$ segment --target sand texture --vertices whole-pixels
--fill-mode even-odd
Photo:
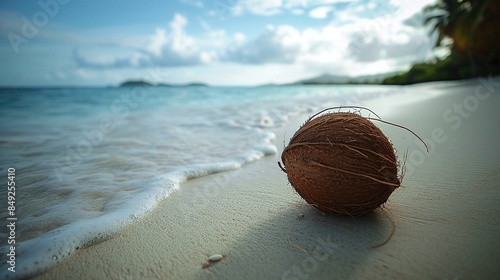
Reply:
[[[401,96],[383,98],[369,105],[384,119],[410,128],[424,139],[429,147],[429,152],[407,131],[380,123],[376,123],[393,143],[401,161],[407,153],[406,163],[407,171],[402,184],[390,197],[384,208],[356,218],[323,213],[308,204],[296,194],[277,164],[284,144],[309,116],[297,117],[275,134],[279,153],[231,172],[221,173],[189,181],[145,218],[115,237],[80,251],[61,264],[41,275],[36,279],[403,279],[500,279],[500,160],[500,80],[483,79],[458,82],[445,82],[401,87]],[[217,262],[205,264],[210,256],[222,253],[223,259]],[[386,241],[394,229],[393,237],[383,246],[372,248]]]

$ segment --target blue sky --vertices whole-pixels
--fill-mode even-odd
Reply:
[[[422,8],[434,0],[350,0],[194,0],[116,1],[39,0],[35,1],[2,1],[0,5],[0,85],[115,85],[127,79],[144,79],[154,83],[171,83],[204,82],[217,85],[252,85],[290,82],[324,73],[353,76],[366,75],[405,70],[414,62],[426,60],[437,54],[432,49],[434,40],[428,36],[428,28],[422,26]]]

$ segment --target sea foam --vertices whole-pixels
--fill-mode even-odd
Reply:
[[[147,90],[147,97],[130,107],[116,107],[116,102],[129,93],[127,89],[46,89],[35,94],[28,89],[15,92],[2,92],[5,107],[0,118],[5,127],[0,140],[1,167],[15,167],[18,183],[18,227],[16,245],[16,273],[9,273],[6,268],[6,253],[9,248],[2,243],[1,251],[0,278],[23,278],[33,276],[59,263],[76,251],[111,237],[144,216],[159,203],[181,187],[183,181],[215,173],[238,169],[247,164],[277,152],[274,130],[281,127],[291,118],[300,114],[312,113],[326,107],[344,105],[358,105],[378,94],[380,87],[263,87],[259,88],[205,88],[199,89],[151,88]]]
[[[130,183],[134,185],[144,185],[144,188],[131,199],[122,204],[119,208],[98,217],[92,219],[78,220],[63,226],[17,245],[16,253],[19,260],[16,267],[16,273],[12,274],[4,270],[0,273],[6,280],[12,277],[19,278],[29,277],[45,270],[59,263],[76,251],[109,238],[122,230],[127,226],[141,218],[150,211],[162,200],[166,198],[173,192],[178,189],[181,183],[191,179],[225,171],[234,170],[268,155],[276,154],[277,149],[271,142],[275,137],[273,133],[267,132],[262,143],[229,161],[213,163],[187,165],[164,174],[159,175],[145,182],[139,181]],[[2,250],[2,255],[6,255],[6,251]]]

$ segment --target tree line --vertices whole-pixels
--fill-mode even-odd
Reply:
[[[409,84],[429,81],[466,79],[481,76],[496,75],[500,74],[500,0],[439,0],[435,4],[424,7],[423,12],[427,15],[423,24],[432,26],[430,34],[437,33],[436,47],[447,47],[450,54],[444,58],[435,58],[430,61],[413,65],[408,72],[384,79],[383,84]]]

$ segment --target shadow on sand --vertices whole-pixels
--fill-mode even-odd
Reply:
[[[223,265],[216,264],[209,275],[219,279],[340,279],[353,278],[362,269],[367,257],[377,250],[376,246],[382,244],[390,235],[393,228],[393,224],[385,211],[380,209],[356,218],[323,213],[303,201],[295,201],[285,209],[276,212],[268,219],[257,224],[242,238],[234,243],[226,253],[226,258]]]

